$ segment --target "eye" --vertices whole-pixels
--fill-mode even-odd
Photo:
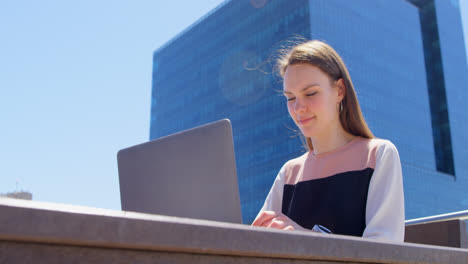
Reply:
[[[306,95],[308,96],[312,96],[318,93],[316,92],[309,94]]]
[[[291,101],[295,99],[295,97],[291,97],[293,98],[287,98],[287,101]]]

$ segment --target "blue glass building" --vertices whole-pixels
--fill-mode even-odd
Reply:
[[[297,134],[297,129],[287,113],[286,102],[281,93],[283,81],[271,71],[278,49],[288,44],[287,40],[297,36],[323,40],[333,46],[343,58],[349,69],[365,119],[375,136],[391,140],[399,150],[403,169],[407,219],[468,209],[468,163],[467,122],[468,112],[464,111],[463,100],[468,98],[468,70],[458,0],[270,0],[235,0],[226,1],[154,52],[150,140],[223,118],[229,118],[232,122],[243,217],[244,223],[250,223],[258,212],[281,166],[288,160],[302,154],[305,150]]]

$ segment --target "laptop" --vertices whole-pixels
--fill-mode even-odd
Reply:
[[[117,155],[122,210],[154,214],[193,218],[235,223],[242,223],[238,183],[236,169],[231,123],[227,118],[215,122],[170,135],[141,144],[120,150]]]

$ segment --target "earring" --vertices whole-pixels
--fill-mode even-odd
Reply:
[[[343,101],[341,101],[340,104],[340,112],[342,112],[343,108]]]

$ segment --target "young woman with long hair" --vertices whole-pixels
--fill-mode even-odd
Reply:
[[[323,230],[336,234],[357,236],[403,242],[404,236],[404,198],[401,166],[398,151],[390,141],[374,137],[364,120],[350,76],[342,59],[332,47],[322,41],[312,40],[295,46],[283,54],[277,64],[283,80],[283,93],[286,99],[288,111],[304,137],[309,151],[300,157],[290,160],[284,164],[274,182],[264,204],[252,225],[289,230]]]

